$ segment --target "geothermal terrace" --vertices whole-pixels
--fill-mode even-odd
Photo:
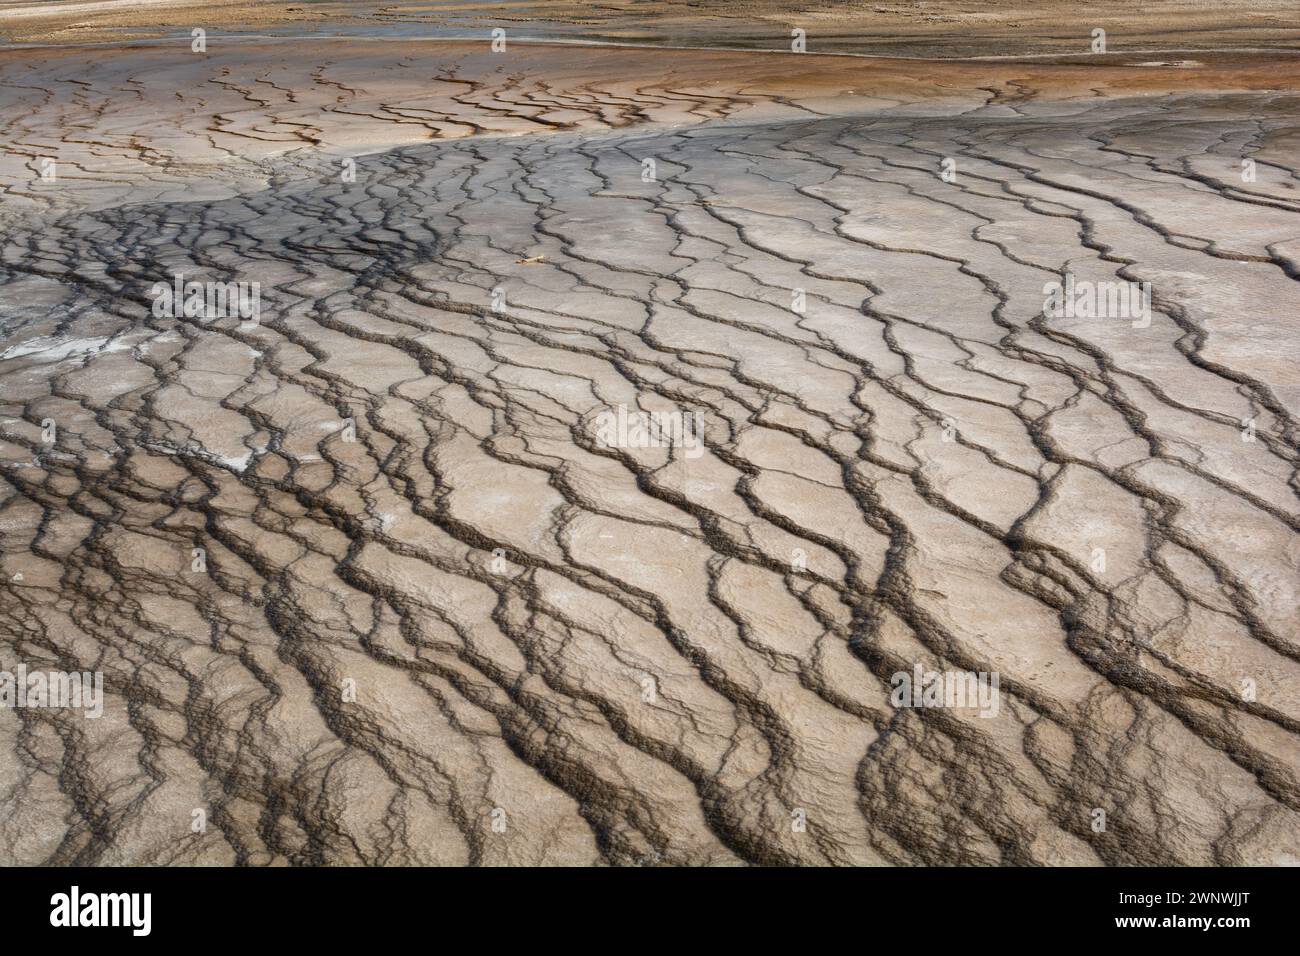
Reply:
[[[183,41],[4,52],[0,83],[0,666],[103,673],[103,714],[0,707],[0,855],[5,863],[729,864],[1275,863],[1300,861],[1300,117],[1295,54],[1147,56],[975,63],[516,44],[499,56],[484,42],[210,39],[202,56]],[[998,707],[899,707],[897,674],[996,674]],[[155,287],[181,281],[257,284],[259,313],[211,317],[158,308]],[[1048,287],[1145,289],[1124,316],[1045,309]],[[687,423],[676,441],[633,440],[598,426],[609,415]]]

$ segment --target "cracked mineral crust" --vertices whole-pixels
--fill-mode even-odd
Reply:
[[[1300,97],[1295,53],[1156,55],[976,63],[517,44],[498,56],[480,42],[217,38],[198,56],[179,42],[0,51],[0,670],[103,674],[103,716],[68,707],[0,706],[0,862],[11,864],[1256,864],[1300,862]],[[962,706],[898,690],[929,675],[969,675],[994,695]],[[186,310],[190,282],[229,285],[225,312]],[[1065,289],[1096,294],[1055,311],[1047,299]]]

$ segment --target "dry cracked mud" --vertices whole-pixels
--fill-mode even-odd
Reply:
[[[1294,54],[980,64],[532,46],[495,57],[483,43],[229,42],[198,56],[177,45],[6,52],[0,59],[0,331],[0,668],[103,672],[103,717],[68,709],[0,708],[0,861],[27,864],[1247,864],[1300,862],[1300,283],[1300,103]],[[259,283],[257,318],[159,315],[156,289],[175,278]],[[896,706],[895,677],[915,670],[997,674],[997,708]],[[1054,316],[1044,288],[1069,276],[1079,283],[1150,284],[1146,318]],[[699,420],[698,444],[609,441],[601,417],[619,409]]]

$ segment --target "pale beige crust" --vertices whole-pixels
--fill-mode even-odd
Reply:
[[[417,41],[213,38],[200,55],[187,42],[0,52],[0,665],[102,671],[105,715],[0,707],[0,863],[201,864],[1247,864],[1300,862],[1300,498],[1300,331],[1297,61],[1293,54],[1116,55],[1073,61],[926,62],[776,54]],[[154,311],[152,287],[176,274],[260,283],[259,322],[175,318]],[[1044,316],[1044,285],[1067,270],[1083,281],[1152,283],[1150,322]],[[999,708],[896,707],[890,690],[915,669],[998,674]],[[633,448],[601,432],[601,415],[618,410],[700,414],[702,444]]]

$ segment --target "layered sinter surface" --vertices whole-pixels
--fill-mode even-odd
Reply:
[[[105,713],[0,708],[0,859],[8,863],[697,864],[1256,863],[1300,861],[1300,508],[1297,495],[1300,203],[1294,62],[1105,68],[1018,65],[998,74],[838,63],[791,78],[789,59],[648,54],[531,50],[512,61],[431,44],[385,72],[365,68],[371,48],[238,68],[239,53],[142,52],[157,90],[107,53],[6,59],[0,300],[0,666],[103,672]],[[895,676],[916,669],[998,674],[997,712],[892,704]],[[260,284],[257,319],[158,314],[155,287],[175,278]],[[1150,283],[1149,313],[1091,317],[1045,313],[1045,285]],[[610,439],[608,416],[682,413],[703,424],[698,443]],[[40,158],[59,159],[57,179],[38,176]]]

